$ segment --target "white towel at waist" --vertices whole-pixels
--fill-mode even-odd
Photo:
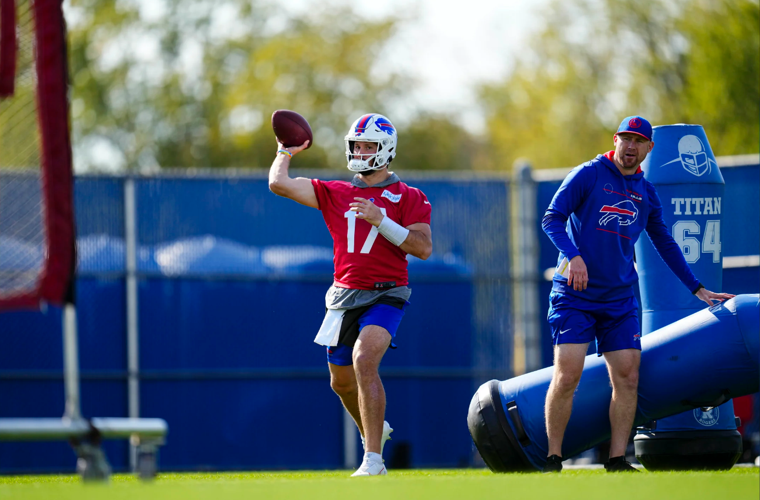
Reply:
[[[314,340],[315,343],[326,346],[336,346],[338,343],[343,317],[345,310],[328,309],[319,331]]]

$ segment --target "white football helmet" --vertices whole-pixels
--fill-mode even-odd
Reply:
[[[369,170],[378,170],[388,166],[396,154],[397,140],[397,133],[395,128],[391,123],[389,119],[379,114],[372,113],[364,115],[355,121],[350,128],[345,138],[346,154],[348,162],[347,168],[355,173]],[[366,158],[355,158],[353,153],[354,145],[356,141],[363,142],[373,142],[378,144],[377,153]],[[373,165],[369,163],[374,159]]]

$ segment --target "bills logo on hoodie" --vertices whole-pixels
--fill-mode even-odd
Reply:
[[[638,215],[638,211],[634,204],[631,200],[625,200],[613,205],[604,205],[599,211],[604,214],[599,221],[599,224],[603,226],[613,220],[617,220],[620,226],[632,225],[636,220]]]

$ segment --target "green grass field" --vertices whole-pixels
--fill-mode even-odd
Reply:
[[[660,499],[676,500],[719,499],[735,500],[760,498],[760,473],[758,468],[735,468],[725,472],[644,472],[637,474],[609,474],[602,470],[565,470],[561,475],[523,474],[494,474],[487,470],[474,469],[420,470],[392,471],[390,476],[370,478],[350,478],[348,471],[160,474],[156,480],[144,484],[130,475],[114,475],[108,484],[83,484],[77,476],[0,476],[0,499],[48,500],[127,499],[213,500],[256,499],[356,499],[361,500],[402,498],[407,499],[521,499],[542,498],[563,500]]]

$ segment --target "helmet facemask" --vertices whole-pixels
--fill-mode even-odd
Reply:
[[[393,158],[388,150],[391,141],[388,138],[383,141],[361,140],[346,140],[346,155],[348,162],[348,169],[352,171],[361,173],[366,171],[379,170],[389,165]],[[356,142],[362,142],[373,143],[377,145],[377,153],[369,155],[354,154],[354,146]]]
[[[695,175],[700,175],[707,170],[706,166],[708,161],[707,155],[703,151],[698,153],[681,153],[680,156],[683,166],[691,173]]]

